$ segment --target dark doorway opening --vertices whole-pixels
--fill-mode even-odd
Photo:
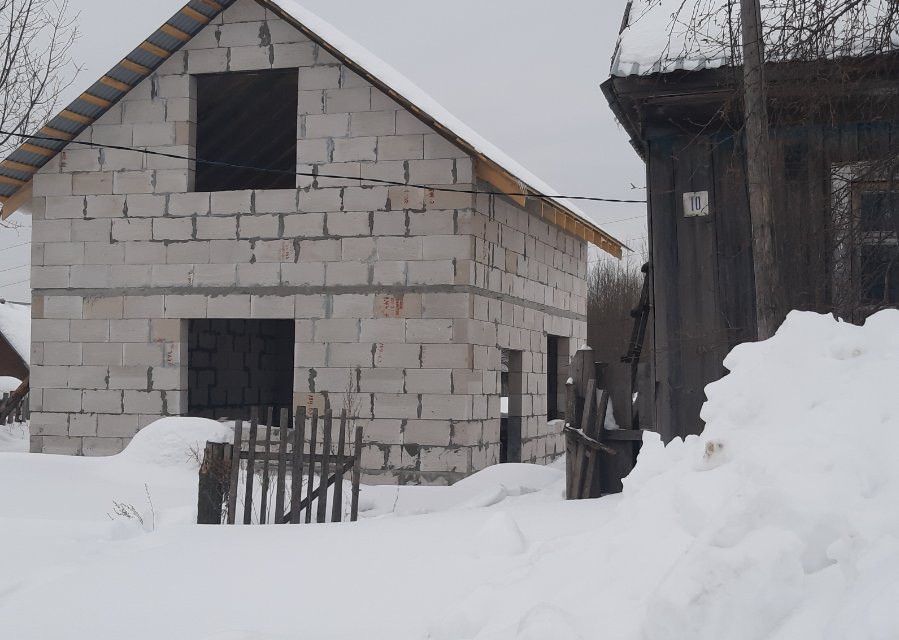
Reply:
[[[189,321],[188,382],[188,415],[214,419],[229,418],[249,418],[251,408],[259,406],[290,409],[293,401],[293,383],[295,324],[293,320],[194,319]]]
[[[523,355],[521,351],[503,350],[502,354],[501,397],[500,454],[499,463],[521,462],[522,428],[522,398],[524,381],[522,369]]]
[[[224,164],[197,162],[195,191],[226,191],[250,189],[290,189],[296,187],[298,98],[298,69],[267,71],[238,72],[197,76],[197,134],[196,145],[197,159]]]

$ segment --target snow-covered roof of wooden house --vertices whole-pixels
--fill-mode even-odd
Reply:
[[[558,192],[450,113],[435,100],[396,70],[334,27],[292,0],[255,0],[292,25],[451,142],[473,156],[477,161],[478,177],[537,213],[543,218],[592,243],[611,254],[620,257],[625,245],[597,225],[571,200],[553,196]],[[30,181],[33,174],[63,149],[83,130],[90,125],[236,0],[190,0],[184,7],[39,131],[14,151],[0,165],[0,202],[4,203],[2,217],[6,217],[30,199]]]
[[[740,63],[740,3],[733,0],[629,0],[612,62],[611,75],[621,77],[718,68]],[[798,51],[801,56],[817,51],[827,58],[855,57],[899,49],[899,36],[895,19],[883,20],[895,14],[895,0],[871,0],[849,3],[844,0],[825,0],[815,3],[797,3],[786,0],[761,0],[764,37],[769,61],[790,60]],[[812,30],[804,27],[826,23],[829,34],[810,44]],[[823,12],[824,18],[816,16],[815,11]],[[793,11],[805,11],[800,16]]]

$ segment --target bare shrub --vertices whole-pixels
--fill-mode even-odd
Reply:
[[[601,259],[591,269],[588,279],[588,302],[587,306],[588,326],[588,345],[593,348],[597,361],[610,363],[617,362],[626,354],[634,323],[630,312],[638,305],[643,284],[643,275],[638,264]]]

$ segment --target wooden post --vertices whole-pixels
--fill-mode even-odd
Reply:
[[[294,441],[291,463],[291,493],[290,524],[300,524],[300,505],[302,500],[303,460],[303,455],[306,421],[306,406],[299,406],[296,411]]]
[[[282,408],[280,413],[279,434],[280,437],[276,478],[276,490],[275,513],[273,520],[276,524],[281,522],[284,514],[285,489],[287,460],[289,415],[287,408]]]
[[[228,501],[227,524],[235,525],[236,517],[236,512],[237,496],[239,484],[240,460],[240,455],[242,444],[243,422],[238,419],[235,423],[235,427],[233,443],[233,457],[231,465],[231,471],[228,495]]]
[[[354,446],[354,463],[352,475],[351,521],[355,522],[358,518],[359,498],[359,487],[361,479],[361,463],[362,433],[362,426],[356,427]]]
[[[251,417],[249,437],[246,473],[245,492],[244,517],[243,523],[246,525],[252,524],[252,506],[255,465],[256,444],[258,431],[258,409],[254,408],[251,412]]]
[[[317,505],[316,522],[321,523],[326,522],[327,514],[327,493],[329,481],[329,469],[332,423],[332,413],[329,409],[326,413],[323,422],[323,441],[322,452],[321,473],[319,483],[320,491]]]
[[[197,524],[221,524],[224,499],[224,484],[226,464],[230,463],[230,455],[226,458],[225,443],[206,442],[203,461],[200,467],[198,483],[198,501]]]
[[[346,437],[346,409],[342,409],[340,420],[336,462],[335,467],[335,485],[333,500],[331,522],[341,522],[343,517],[342,508],[342,493],[344,473],[344,468],[346,461],[345,451]]]
[[[307,495],[310,499],[306,508],[305,521],[306,524],[311,523],[312,515],[312,496],[314,485],[315,452],[316,448],[318,417],[318,409],[313,407],[311,423],[311,430],[309,444],[310,451],[309,454],[309,461]]]
[[[756,309],[757,338],[761,341],[772,336],[776,328],[778,308],[777,295],[779,281],[773,236],[773,219],[771,209],[771,168],[769,146],[769,123],[767,103],[763,33],[759,0],[741,0],[742,39],[747,180],[752,238]]]
[[[273,415],[273,408],[270,407],[267,413],[263,408],[262,414],[265,422],[264,429],[264,454],[262,458],[262,475],[259,524],[266,524],[269,501],[268,499],[270,478],[269,475],[269,456],[271,448],[271,444]]]

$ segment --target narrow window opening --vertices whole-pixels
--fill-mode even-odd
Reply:
[[[503,350],[502,354],[500,448],[500,463],[521,462],[522,456],[522,404],[524,389],[524,378],[522,369],[523,355],[522,351]]]
[[[195,191],[227,191],[251,189],[279,189],[296,188],[297,147],[298,73],[296,69],[197,75],[197,120],[196,147],[197,159]],[[220,164],[209,164],[201,160],[213,161]]]
[[[229,418],[248,418],[252,407],[290,408],[293,400],[293,383],[295,324],[294,320],[197,319],[189,320],[188,385],[188,415],[214,419]]]
[[[546,367],[547,389],[547,420],[564,419],[566,392],[566,385],[568,365],[569,339],[563,337],[547,335],[547,356]]]

